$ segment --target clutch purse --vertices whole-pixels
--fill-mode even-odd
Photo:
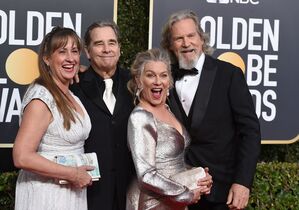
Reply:
[[[174,175],[170,176],[170,179],[187,187],[191,190],[198,188],[197,183],[198,180],[206,176],[206,174],[203,168],[201,167],[196,167],[179,173]]]
[[[59,155],[55,157],[56,164],[57,163],[62,165],[76,167],[84,165],[92,166],[95,168],[91,171],[88,171],[89,175],[92,177],[92,181],[98,181],[101,176],[98,162],[96,153],[92,152],[94,153],[75,154],[63,155]],[[67,184],[69,183],[65,180],[59,180],[59,184]]]

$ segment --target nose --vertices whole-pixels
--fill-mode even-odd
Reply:
[[[109,45],[108,44],[104,44],[103,47],[103,52],[107,53],[111,52],[109,51],[111,50]]]
[[[184,47],[188,47],[190,44],[190,42],[188,38],[186,37],[184,37],[183,40],[183,45]]]
[[[75,60],[74,56],[72,52],[68,52],[67,55],[66,59],[69,61],[74,61]]]
[[[156,85],[160,85],[161,83],[161,78],[158,76],[156,76],[155,79],[155,83]]]

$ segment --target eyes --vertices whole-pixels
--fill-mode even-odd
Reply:
[[[186,38],[190,39],[194,39],[197,35],[197,34],[195,31],[194,33],[190,33],[185,36],[178,36],[173,38],[173,41],[176,42],[183,42]]]
[[[118,45],[118,42],[115,40],[109,40],[107,44],[109,45],[107,46],[113,47]],[[105,44],[105,42],[103,41],[97,41],[93,44],[95,44],[95,46],[104,46]]]
[[[145,75],[145,77],[151,79],[157,77],[157,76],[163,79],[169,78],[168,77],[168,73],[166,72],[161,73],[160,75],[156,75],[155,73],[151,72],[146,72]]]
[[[58,48],[58,53],[63,55],[64,54],[68,53],[69,50],[66,48],[60,48],[59,50]],[[75,47],[71,49],[70,52],[72,52],[72,54],[80,54],[80,52],[78,48]]]

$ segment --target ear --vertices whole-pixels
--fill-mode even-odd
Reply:
[[[43,61],[47,64],[45,65],[49,66],[49,58],[45,56],[43,56]]]
[[[173,46],[174,44],[172,39],[171,38],[169,45],[169,50],[173,52],[174,52],[174,47]]]
[[[173,47],[172,43],[170,43],[169,50],[173,52]]]
[[[137,85],[137,86],[139,89],[142,88],[142,84],[140,80],[140,76],[135,76],[135,81]]]
[[[87,46],[85,46],[84,49],[85,53],[87,58],[90,59],[89,51]]]

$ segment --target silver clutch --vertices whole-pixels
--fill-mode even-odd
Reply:
[[[72,154],[64,155],[59,155],[55,157],[55,159],[56,163],[67,166],[76,167],[84,165],[91,166],[95,167],[94,168],[93,170],[89,171],[88,172],[91,177],[92,177],[92,181],[98,181],[100,177],[101,178],[99,166],[97,156],[95,152],[91,152],[93,153]],[[59,180],[59,184],[67,184],[69,183],[65,180]]]
[[[170,176],[170,179],[187,187],[191,190],[198,188],[197,183],[198,180],[206,176],[206,174],[203,168],[201,167],[197,167],[189,170],[184,171],[174,175]]]

